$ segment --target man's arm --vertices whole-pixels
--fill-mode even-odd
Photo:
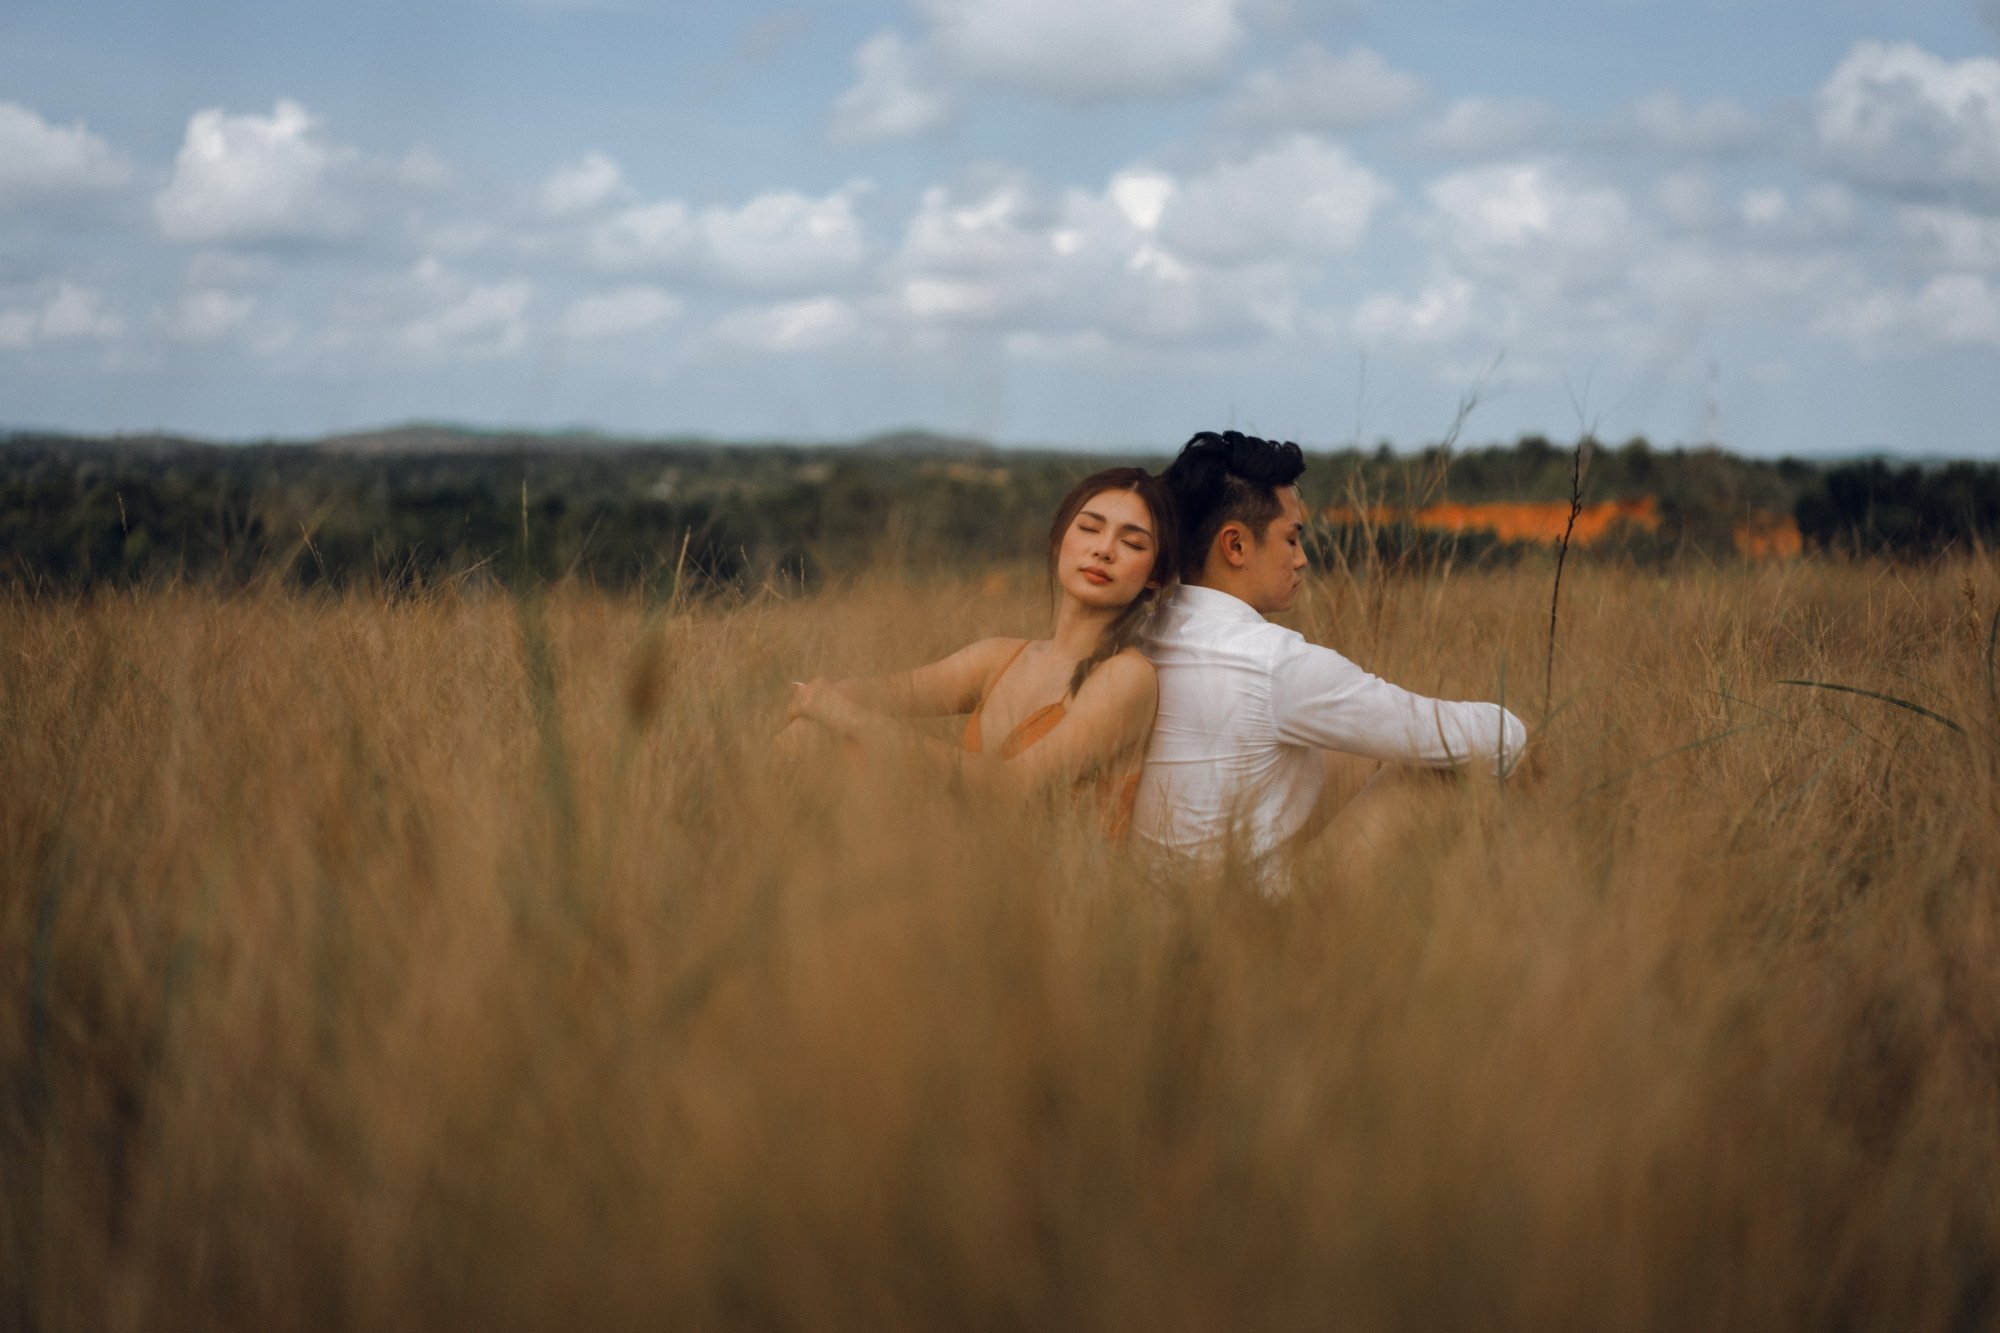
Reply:
[[[1299,640],[1282,652],[1272,668],[1272,702],[1279,734],[1287,741],[1392,762],[1445,766],[1480,761],[1504,776],[1527,747],[1528,729],[1516,715],[1494,703],[1443,701],[1405,690],[1365,671],[1335,651]]]

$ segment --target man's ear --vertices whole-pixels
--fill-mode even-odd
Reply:
[[[1233,521],[1224,524],[1217,534],[1217,549],[1227,564],[1234,568],[1243,568],[1249,557],[1247,546],[1247,530],[1240,524]]]

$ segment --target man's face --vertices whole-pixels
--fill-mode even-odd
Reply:
[[[1247,561],[1243,568],[1245,600],[1259,612],[1268,615],[1288,610],[1296,600],[1307,561],[1302,538],[1305,513],[1294,487],[1284,487],[1277,491],[1282,510],[1268,525],[1260,540],[1246,545]]]

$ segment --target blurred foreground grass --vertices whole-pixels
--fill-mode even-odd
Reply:
[[[2000,1328],[2000,733],[1987,663],[2000,576],[1990,561],[1913,572],[1863,564],[1571,573],[1540,785],[1448,793],[1370,879],[1314,854],[1289,900],[1264,902],[1222,873],[1151,872],[1096,839],[1090,810],[979,810],[889,772],[769,771],[762,752],[788,679],[912,663],[984,634],[1039,632],[1038,579],[865,580],[811,599],[663,610],[582,591],[385,601],[160,593],[0,605],[0,1325],[32,1329],[309,1328]],[[1359,590],[1323,580],[1294,623],[1412,688],[1507,701],[1540,724],[1547,572],[1524,568]],[[1887,701],[1779,681],[1840,683],[1920,705],[1963,729]]]

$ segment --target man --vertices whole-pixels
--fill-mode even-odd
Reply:
[[[1369,674],[1338,653],[1263,618],[1293,606],[1307,561],[1301,536],[1305,515],[1294,485],[1306,465],[1300,447],[1230,432],[1195,434],[1163,476],[1179,505],[1184,584],[1164,606],[1143,647],[1157,668],[1159,705],[1138,792],[1132,831],[1158,848],[1200,858],[1231,847],[1260,867],[1258,878],[1268,888],[1283,854],[1313,835],[1345,806],[1351,819],[1393,800],[1410,770],[1382,767],[1382,763],[1443,768],[1473,763],[1502,776],[1526,747],[1527,731],[1521,720],[1497,704],[1442,701],[1414,694]]]

